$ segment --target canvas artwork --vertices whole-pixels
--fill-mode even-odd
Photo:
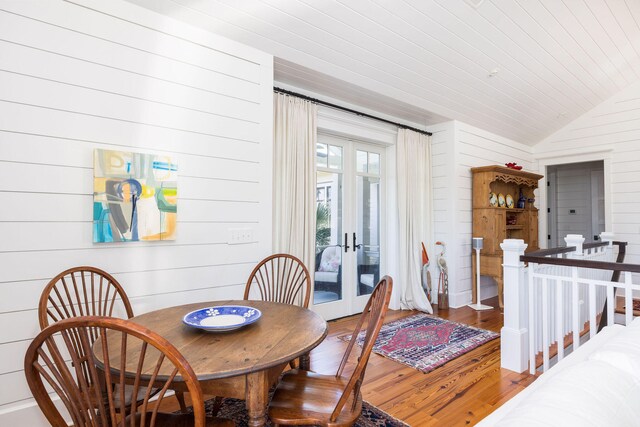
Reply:
[[[175,240],[177,216],[177,163],[171,156],[96,149],[94,156],[94,194],[93,217],[93,239],[94,243],[162,240]]]

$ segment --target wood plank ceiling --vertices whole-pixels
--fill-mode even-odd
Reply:
[[[526,144],[532,145],[626,87],[640,80],[640,0],[277,0],[128,0],[134,3],[174,17],[275,55],[275,81],[320,93],[416,123],[426,125],[449,119],[456,119]]]

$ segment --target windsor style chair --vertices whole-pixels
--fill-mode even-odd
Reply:
[[[123,288],[114,277],[99,268],[87,266],[80,266],[67,269],[51,279],[44,289],[41,295],[38,312],[40,327],[42,329],[57,321],[78,316],[104,316],[126,318],[131,318],[134,314],[129,300]]]
[[[98,268],[89,266],[79,266],[70,268],[56,275],[45,287],[40,297],[38,312],[40,328],[44,329],[51,324],[61,320],[81,316],[104,316],[130,319],[134,314],[128,297],[120,283],[110,274]],[[182,410],[186,412],[186,406],[182,392],[176,391],[176,397]],[[146,392],[143,387],[137,399],[141,399]],[[97,339],[96,331],[91,331],[92,340]],[[129,407],[132,402],[126,401],[124,407]],[[136,397],[126,393],[127,398]]]
[[[249,276],[245,289],[244,299],[259,299],[265,301],[277,302],[295,305],[308,308],[311,289],[311,277],[307,268],[301,260],[293,255],[280,253],[272,255],[262,260],[254,269]],[[308,370],[310,366],[309,355],[305,353],[300,359],[291,362],[290,367],[295,368],[300,367]]]
[[[58,321],[47,327],[37,335],[27,350],[25,358],[25,373],[28,384],[36,401],[51,425],[55,427],[68,427],[68,419],[75,426],[107,427],[132,426],[159,427],[170,426],[234,426],[233,421],[217,418],[206,419],[202,390],[197,378],[188,362],[172,344],[151,330],[127,320],[109,317],[81,316]],[[184,414],[163,413],[159,411],[160,404],[175,380],[183,383],[190,394],[194,413]],[[64,409],[57,407],[49,393],[50,388],[57,394]],[[141,400],[126,397],[125,392],[135,396],[143,395]],[[95,356],[99,353],[104,363],[98,363]],[[132,401],[130,408],[124,408],[127,401]],[[154,396],[151,392],[152,387],[159,392]],[[161,370],[169,375],[158,375]],[[117,387],[105,386],[116,383]]]
[[[355,328],[338,369],[336,375],[324,375],[308,371],[294,369],[285,373],[278,384],[269,406],[269,416],[275,425],[315,425],[336,427],[353,425],[360,415],[362,408],[362,398],[360,389],[370,355],[384,320],[392,293],[393,282],[391,277],[385,275],[375,287]],[[349,377],[342,374],[366,319],[367,323],[362,348],[355,368]]]
[[[244,299],[258,299],[266,301],[297,305],[308,309],[311,287],[311,278],[308,270],[302,261],[293,255],[285,254],[274,254],[262,260],[250,274],[245,287]]]

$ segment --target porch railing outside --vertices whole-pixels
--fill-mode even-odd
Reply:
[[[594,336],[598,329],[598,320],[605,309],[604,319],[609,324],[614,323],[615,289],[622,289],[625,297],[626,323],[630,322],[633,316],[632,303],[632,292],[640,289],[640,284],[634,284],[632,273],[640,273],[640,266],[622,263],[626,243],[614,242],[612,233],[601,233],[602,243],[583,245],[584,237],[577,235],[570,235],[565,238],[568,247],[545,250],[525,255],[526,244],[521,240],[506,239],[501,245],[504,253],[504,326],[502,330],[501,356],[502,367],[518,372],[524,372],[528,366],[531,373],[535,373],[537,354],[542,353],[544,371],[550,367],[550,347],[556,343],[558,361],[565,356],[565,337],[572,335],[574,349],[580,346],[580,333],[589,327],[589,337]],[[618,283],[621,272],[624,281]]]

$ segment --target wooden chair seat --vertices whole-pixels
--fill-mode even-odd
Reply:
[[[120,401],[120,396],[124,394],[125,398],[124,404],[127,408],[130,407],[133,402],[138,402],[143,400],[148,391],[146,387],[140,387],[135,396],[133,394],[134,389],[132,384],[124,384],[124,393],[120,391],[120,385],[116,385],[113,387],[114,399],[114,403],[117,409],[118,408],[122,407],[122,403]],[[151,394],[152,396],[158,393],[160,391],[157,389],[152,389]]]
[[[370,354],[383,322],[391,297],[393,280],[388,276],[384,276],[374,289],[353,332],[337,371],[336,375],[323,375],[304,370],[296,369],[285,373],[277,386],[269,406],[269,416],[275,425],[317,425],[327,427],[352,426],[361,414],[362,406],[361,386]],[[350,356],[361,330],[364,330],[364,338],[361,351],[352,373],[348,375],[343,375],[346,364],[350,361]]]
[[[347,387],[349,378],[320,374],[309,371],[295,369],[285,373],[278,384],[271,403],[269,415],[280,424],[287,425],[314,424],[326,426],[348,426],[353,424],[360,415],[362,408],[361,394],[357,393],[355,406],[353,400],[353,395],[350,396],[336,420],[332,422],[330,417]]]

